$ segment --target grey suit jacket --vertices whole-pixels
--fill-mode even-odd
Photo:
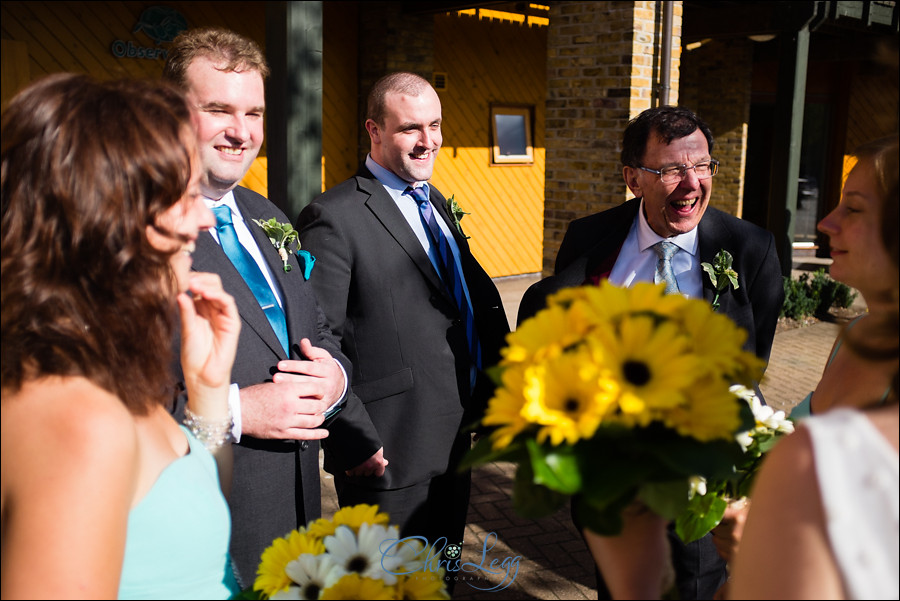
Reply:
[[[364,404],[366,415],[343,412],[331,427],[332,434],[324,443],[327,470],[345,470],[364,461],[382,446],[389,463],[384,477],[359,479],[360,485],[383,490],[419,484],[456,466],[450,451],[462,428],[479,419],[494,388],[488,377],[479,371],[474,391],[470,386],[470,366],[465,332],[460,320],[458,308],[442,284],[423,247],[383,185],[363,165],[357,175],[322,194],[301,212],[297,225],[304,248],[315,254],[321,275],[311,281],[332,329],[354,367],[352,391]],[[482,348],[484,367],[495,364],[509,328],[497,288],[472,255],[465,239],[452,227],[459,250]],[[443,195],[431,185],[431,199],[436,215],[450,223]]]
[[[233,521],[231,551],[242,587],[252,585],[262,551],[276,538],[321,515],[321,499],[317,442],[264,440],[242,435],[240,443],[234,446],[234,477],[229,501]],[[291,359],[300,359],[299,341],[306,336],[316,346],[326,349],[343,365],[349,377],[352,373],[351,365],[332,335],[310,285],[303,278],[296,256],[291,254],[289,261],[293,269],[286,273],[279,255],[263,231],[249,220],[275,218],[280,222],[290,222],[284,213],[263,196],[239,186],[234,191],[235,200],[280,289],[288,326]],[[225,290],[235,298],[241,317],[242,326],[236,360],[232,372],[232,381],[241,388],[270,381],[278,361],[288,358],[256,299],[221,247],[209,233],[201,233],[193,257],[195,271],[219,273]],[[320,275],[314,269],[311,278]],[[345,409],[352,411],[350,402]]]
[[[774,237],[770,232],[709,206],[698,226],[699,261],[712,263],[716,253],[724,248],[734,257],[733,268],[738,272],[739,288],[726,290],[719,296],[720,309],[749,333],[745,348],[767,361],[770,355],[775,329],[784,298],[783,282]],[[599,270],[604,272],[613,265],[640,206],[640,198],[634,198],[614,208],[571,222],[557,256],[555,274],[532,285],[526,292],[521,302],[518,317],[519,323],[543,308],[548,295],[562,288],[581,285]],[[703,277],[703,297],[711,302],[715,295],[715,288],[705,273]]]

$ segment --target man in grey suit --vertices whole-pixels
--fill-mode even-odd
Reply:
[[[441,141],[441,100],[426,79],[411,73],[393,73],[377,81],[369,95],[366,125],[372,149],[356,175],[319,196],[301,212],[297,225],[304,248],[316,255],[320,275],[312,284],[342,349],[354,365],[351,388],[365,406],[365,415],[341,413],[331,428],[332,436],[324,443],[326,467],[334,476],[340,504],[378,503],[401,528],[402,536],[423,536],[432,544],[462,543],[469,497],[470,473],[458,473],[459,461],[471,445],[471,432],[465,429],[481,417],[494,386],[481,369],[495,364],[509,327],[497,288],[472,255],[466,241],[448,214],[445,197],[429,182]]]
[[[663,261],[654,248],[662,244],[673,244],[674,256],[669,258],[678,293],[713,301],[717,291],[700,266],[704,262],[712,263],[719,250],[727,250],[734,259],[733,269],[738,273],[738,286],[719,295],[719,309],[749,333],[745,348],[768,360],[784,295],[781,273],[772,233],[709,206],[713,178],[719,166],[712,154],[714,140],[708,126],[687,108],[666,106],[645,110],[625,127],[621,157],[625,183],[636,197],[620,206],[571,222],[558,253],[554,274],[528,288],[521,302],[518,318],[519,323],[543,309],[548,295],[566,287],[597,284],[604,279],[624,287],[639,281],[660,281],[656,274]],[[716,550],[711,535],[685,546],[669,532],[680,599],[711,599],[726,579],[725,562]],[[598,598],[609,598],[602,576],[598,573]],[[728,522],[718,534],[728,537]],[[743,515],[729,516],[730,520],[742,520]]]
[[[229,499],[233,524],[231,553],[241,587],[252,586],[262,551],[275,539],[321,515],[321,505],[317,440],[329,435],[323,427],[326,412],[340,407],[352,411],[352,402],[344,408],[351,366],[335,341],[294,253],[286,258],[292,269],[285,272],[283,260],[255,219],[291,223],[281,210],[261,195],[238,185],[256,158],[263,140],[264,80],[269,71],[258,44],[231,31],[204,27],[181,33],[169,51],[163,77],[183,88],[194,115],[196,128],[198,153],[202,193],[220,225],[199,237],[193,257],[195,270],[219,273],[225,288],[236,299],[243,325],[232,375],[235,434],[233,487]],[[236,262],[225,248],[233,249],[247,260]]]

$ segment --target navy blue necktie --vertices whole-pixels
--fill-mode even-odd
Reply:
[[[255,260],[239,241],[232,221],[231,210],[227,205],[220,205],[212,209],[216,217],[219,240],[223,250],[242,277],[256,298],[288,356],[289,341],[285,316],[273,292]]]
[[[457,305],[464,325],[468,342],[470,356],[474,365],[481,369],[481,351],[474,320],[474,316],[465,294],[462,275],[453,256],[451,248],[448,241],[436,220],[424,186],[415,188],[407,188],[406,192],[415,200],[419,208],[420,215],[430,242],[436,252],[441,278]]]

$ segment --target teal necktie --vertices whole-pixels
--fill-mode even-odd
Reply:
[[[255,260],[239,241],[232,220],[231,209],[225,205],[220,205],[212,209],[216,217],[219,241],[226,255],[240,274],[256,298],[283,347],[287,356],[290,356],[289,350],[289,340],[285,316],[273,292]]]

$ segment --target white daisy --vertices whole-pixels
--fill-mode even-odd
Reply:
[[[383,561],[386,567],[389,561],[392,563],[391,571],[397,574],[410,574],[423,570],[428,554],[428,548],[420,537],[408,537],[397,541],[386,541],[382,546]]]
[[[337,565],[347,572],[354,572],[364,577],[382,580],[390,586],[396,583],[396,568],[399,562],[397,557],[384,557],[381,549],[383,543],[397,541],[400,533],[395,525],[388,528],[381,525],[361,524],[358,536],[347,526],[339,526],[334,534],[324,539],[325,547]]]
[[[346,573],[328,554],[315,555],[306,553],[285,565],[285,573],[299,587],[289,587],[299,589],[299,599],[318,599],[321,591],[331,586]]]

